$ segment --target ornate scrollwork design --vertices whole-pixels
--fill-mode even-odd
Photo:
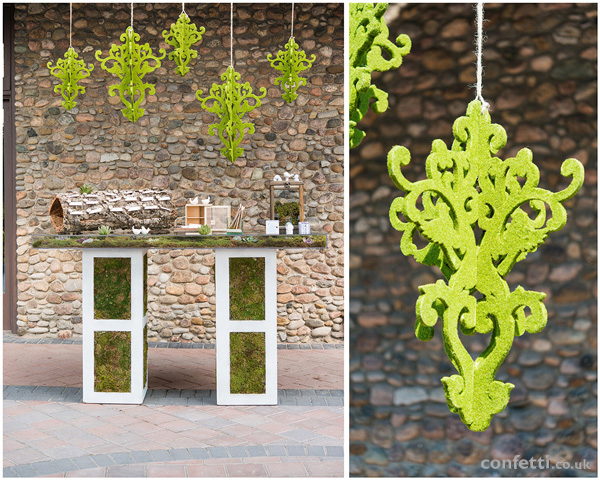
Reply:
[[[298,75],[303,71],[309,69],[317,57],[313,54],[309,60],[304,51],[299,49],[298,45],[292,36],[285,46],[285,50],[279,50],[275,58],[270,53],[267,57],[272,67],[281,72],[282,76],[276,78],[274,83],[281,86],[285,93],[281,96],[286,102],[290,103],[297,98],[297,91],[299,87],[307,83],[306,79]]]
[[[83,59],[78,59],[78,55],[72,47],[68,47],[70,48],[65,52],[64,59],[58,59],[55,66],[52,66],[52,61],[48,62],[47,66],[50,70],[51,74],[63,82],[55,86],[55,92],[61,94],[64,100],[60,103],[68,110],[78,105],[75,99],[79,93],[85,93],[85,87],[78,84],[79,81],[89,76],[95,65],[91,64],[87,67]]]
[[[442,140],[435,140],[426,162],[426,179],[414,183],[407,180],[401,169],[410,163],[410,152],[402,146],[393,147],[388,156],[389,173],[396,186],[406,194],[394,200],[389,211],[393,227],[402,232],[401,249],[405,255],[413,255],[418,262],[439,267],[447,280],[420,287],[420,296],[416,306],[416,336],[425,342],[433,337],[433,328],[439,317],[443,322],[443,338],[446,351],[459,374],[441,378],[449,407],[473,431],[487,430],[493,415],[506,408],[513,385],[495,380],[495,374],[511,348],[514,336],[540,332],[546,324],[547,314],[543,301],[545,294],[518,288],[511,292],[505,278],[515,264],[543,243],[549,233],[560,229],[566,224],[566,211],[562,203],[576,194],[583,184],[584,170],[580,161],[571,158],[562,163],[561,174],[573,179],[564,190],[554,193],[538,187],[540,176],[529,149],[524,148],[514,157],[504,161],[494,155],[507,144],[506,132],[500,125],[492,124],[489,112],[482,112],[480,101],[473,101],[468,106],[467,115],[456,120],[453,127],[454,141],[450,151]],[[465,334],[492,333],[489,347],[474,361],[458,336],[458,328]],[[417,248],[413,236],[418,233],[428,242],[424,248]],[[480,292],[482,298],[476,300],[475,291]]]
[[[388,3],[379,3],[374,5],[370,3],[350,3],[350,62],[350,101],[349,105],[350,119],[349,135],[350,139],[350,149],[358,146],[366,134],[358,128],[357,124],[367,112],[370,103],[373,98],[372,110],[380,114],[388,109],[388,93],[371,84],[371,72],[376,71],[383,72],[400,66],[404,56],[410,52],[411,46],[410,38],[405,33],[398,36],[395,43],[389,40],[389,31],[382,14],[387,10]],[[382,49],[386,52],[389,59],[383,58]]]
[[[146,92],[151,95],[155,93],[155,88],[153,84],[143,82],[145,75],[152,72],[161,66],[161,60],[167,55],[164,49],[160,49],[161,56],[154,56],[148,43],[141,45],[137,43],[140,39],[140,35],[134,32],[131,26],[120,37],[121,45],[113,44],[106,58],[101,58],[102,51],[98,50],[95,54],[96,59],[101,63],[101,68],[118,77],[122,82],[109,87],[109,95],[114,96],[118,92],[121,100],[125,107],[122,111],[123,115],[134,123],[144,114],[145,109],[139,107],[146,97]],[[106,65],[112,61],[112,66]]]
[[[261,100],[268,93],[264,87],[260,88],[261,95],[255,95],[248,81],[243,84],[237,82],[242,76],[234,70],[234,66],[229,66],[226,71],[221,77],[222,84],[213,83],[208,97],[202,98],[202,90],[197,90],[196,97],[201,103],[202,108],[217,115],[220,120],[219,123],[211,124],[209,128],[209,134],[213,135],[216,131],[224,146],[220,152],[233,163],[243,153],[243,149],[239,147],[246,131],[252,135],[256,129],[251,122],[243,122],[242,119],[244,115],[261,105]],[[252,98],[253,104],[249,103]]]
[[[164,30],[162,33],[166,43],[175,48],[168,56],[169,60],[174,60],[177,66],[175,70],[182,78],[186,73],[190,71],[188,64],[192,58],[197,58],[198,52],[190,47],[200,41],[205,31],[205,27],[202,26],[198,29],[185,12],[182,12],[179,17],[176,23],[170,25],[170,31]]]

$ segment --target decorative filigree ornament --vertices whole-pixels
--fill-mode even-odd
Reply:
[[[310,68],[317,57],[313,54],[311,59],[308,59],[305,52],[299,49],[298,45],[295,41],[294,37],[290,37],[289,41],[285,46],[285,50],[279,50],[275,58],[270,54],[266,57],[270,62],[272,67],[281,72],[282,76],[276,78],[274,83],[281,86],[285,93],[281,96],[286,102],[290,103],[297,98],[297,91],[299,87],[307,83],[306,79],[299,76],[301,72]]]
[[[389,174],[398,188],[407,193],[393,201],[389,217],[394,228],[402,232],[401,251],[423,264],[439,267],[446,279],[419,288],[421,294],[416,305],[416,336],[423,341],[432,339],[438,316],[442,319],[442,332],[445,350],[459,373],[442,379],[449,409],[458,414],[469,429],[479,432],[487,429],[493,416],[506,407],[513,384],[495,380],[495,374],[511,348],[515,336],[540,332],[547,323],[547,313],[543,301],[545,293],[525,290],[520,286],[511,292],[504,278],[515,264],[543,243],[549,233],[560,229],[566,224],[566,211],[562,203],[574,196],[583,184],[585,170],[578,160],[570,158],[562,164],[561,175],[572,178],[568,187],[556,194],[538,187],[540,176],[529,149],[521,149],[515,157],[504,161],[494,155],[506,145],[507,137],[502,125],[492,124],[488,111],[483,111],[480,101],[472,101],[468,106],[467,115],[456,120],[453,127],[454,142],[450,151],[442,140],[435,140],[426,162],[427,179],[412,183],[404,177],[402,170],[411,160],[407,148],[396,146],[388,154]],[[463,334],[492,334],[489,345],[475,361],[460,341],[458,327]],[[429,243],[419,249],[412,240],[416,232]]]
[[[146,91],[150,94],[155,94],[155,85],[142,82],[145,75],[152,72],[161,66],[161,61],[167,54],[162,48],[158,51],[163,54],[159,57],[152,55],[152,50],[148,43],[141,45],[137,43],[140,39],[140,35],[135,33],[131,25],[120,37],[122,45],[112,45],[106,58],[101,58],[102,51],[98,50],[95,54],[96,59],[101,62],[101,68],[118,77],[122,82],[109,87],[109,95],[113,97],[118,90],[121,101],[126,106],[122,111],[123,115],[134,123],[144,114],[145,110],[139,106],[146,97]],[[112,61],[112,66],[108,67],[107,63]]]
[[[202,90],[197,91],[196,96],[201,103],[203,109],[216,114],[220,120],[220,123],[211,124],[209,128],[209,134],[213,135],[216,130],[224,146],[221,150],[222,154],[233,163],[243,153],[243,149],[239,147],[246,131],[252,135],[256,129],[251,122],[241,122],[244,114],[253,110],[261,105],[261,99],[265,97],[268,91],[262,86],[260,90],[262,95],[258,96],[253,93],[249,81],[243,84],[237,83],[241,76],[235,70],[233,66],[229,66],[226,71],[221,77],[222,84],[214,83],[211,87],[208,97],[202,98]],[[254,99],[254,105],[250,104],[249,99]],[[207,103],[212,100],[212,104],[208,107]]]
[[[383,14],[387,8],[388,3],[379,3],[375,5],[368,3],[350,3],[350,104],[350,125],[349,129],[350,149],[358,146],[366,134],[358,128],[357,124],[367,112],[371,99],[375,100],[372,106],[373,111],[380,114],[388,109],[388,94],[384,91],[371,84],[371,72],[376,71],[383,72],[400,66],[404,56],[410,52],[411,46],[410,38],[404,34],[399,35],[396,40],[396,44],[389,40],[389,31],[383,18]],[[385,50],[389,59],[385,59],[381,49]]]
[[[79,93],[85,93],[85,87],[78,84],[79,80],[89,77],[95,65],[91,64],[87,67],[82,59],[78,59],[78,55],[71,46],[64,55],[64,59],[58,59],[55,66],[52,66],[52,61],[48,62],[47,66],[50,70],[51,74],[63,82],[55,87],[54,91],[61,94],[64,99],[61,103],[68,111],[77,105],[75,99]]]
[[[200,41],[205,31],[205,27],[201,26],[198,30],[194,23],[190,23],[190,19],[187,14],[183,11],[180,15],[176,23],[170,25],[170,31],[164,30],[162,33],[166,43],[175,48],[168,56],[169,60],[174,60],[177,66],[175,70],[182,78],[191,69],[187,66],[192,58],[197,58],[197,51],[189,48]]]

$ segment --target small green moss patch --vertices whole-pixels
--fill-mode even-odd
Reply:
[[[98,331],[94,333],[94,372],[95,376],[94,383],[94,390],[97,392],[131,392],[131,332]]]
[[[266,373],[265,336],[264,332],[235,332],[230,334],[230,392],[233,394],[260,394],[265,393]]]
[[[265,257],[240,257],[238,258],[230,258],[229,269],[229,289],[230,311],[230,319],[235,320],[264,320],[265,316]]]
[[[131,319],[131,258],[94,258],[94,318],[99,319]]]

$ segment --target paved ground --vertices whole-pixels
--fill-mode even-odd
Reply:
[[[343,349],[279,349],[279,367],[280,405],[267,407],[218,407],[210,400],[214,395],[214,349],[150,348],[149,353],[149,372],[150,390],[145,404],[138,406],[84,404],[79,401],[81,382],[81,344],[29,344],[4,342],[4,477],[49,476],[151,476],[266,477],[303,476],[322,477],[343,475]],[[51,389],[36,385],[63,387]]]

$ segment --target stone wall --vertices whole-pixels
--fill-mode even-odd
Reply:
[[[81,253],[76,251],[51,251],[30,249],[31,233],[53,233],[48,214],[49,202],[58,191],[73,191],[86,182],[99,190],[154,187],[170,189],[178,212],[177,225],[183,225],[186,200],[209,193],[215,203],[247,206],[245,228],[263,231],[269,208],[268,184],[275,174],[299,173],[305,184],[305,209],[313,231],[329,232],[329,247],[322,252],[280,251],[278,274],[278,329],[281,342],[340,342],[343,334],[343,6],[336,4],[296,4],[295,36],[302,49],[318,58],[305,75],[309,81],[293,104],[286,104],[273,83],[277,73],[267,61],[267,53],[276,54],[289,38],[290,4],[235,4],[234,52],[236,69],[253,88],[266,87],[269,91],[261,106],[249,114],[257,129],[244,145],[245,155],[231,165],[219,152],[219,139],[208,134],[208,127],[216,118],[202,109],[194,94],[200,87],[205,93],[229,64],[229,4],[188,4],[185,9],[194,22],[207,28],[190,71],[183,79],[174,73],[175,63],[165,59],[160,68],[145,78],[156,85],[156,94],[147,97],[145,115],[134,124],[122,116],[118,97],[108,97],[107,87],[116,82],[94,59],[95,50],[107,51],[130,24],[129,4],[75,4],[72,44],[83,60],[96,66],[90,78],[82,81],[87,91],[77,99],[78,106],[68,112],[60,105],[61,97],[52,90],[58,81],[48,73],[47,62],[61,58],[69,45],[69,4],[29,4],[16,5],[15,20],[18,234],[18,333],[68,337],[81,332]],[[215,342],[214,311],[215,307],[214,256],[211,251],[153,251],[150,256],[149,277],[150,338],[154,340]],[[137,4],[134,15],[135,31],[156,50],[167,47],[160,34],[179,18],[180,4]]]
[[[362,124],[367,135],[360,147],[351,151],[350,245],[351,381],[351,474],[365,476],[539,476],[596,475],[597,290],[597,4],[486,4],[485,74],[482,94],[491,104],[492,121],[505,127],[509,140],[498,156],[503,159],[514,156],[520,148],[529,147],[541,173],[540,187],[555,191],[567,184],[560,177],[560,164],[571,156],[585,163],[585,184],[575,198],[567,202],[568,220],[565,229],[549,235],[546,243],[516,266],[507,278],[510,285],[547,293],[548,324],[541,333],[518,336],[496,378],[516,384],[508,409],[493,418],[491,427],[483,433],[470,432],[447,407],[440,378],[455,373],[443,349],[439,321],[432,341],[420,342],[414,334],[415,308],[419,286],[441,277],[438,271],[401,255],[400,234],[389,225],[388,212],[392,200],[400,195],[387,174],[386,154],[395,144],[408,147],[413,157],[406,176],[411,180],[424,179],[424,163],[434,139],[440,138],[451,145],[453,120],[464,114],[476,91],[467,86],[475,83],[474,14],[472,4],[412,4],[388,7],[390,38],[406,32],[413,41],[412,51],[398,70],[379,75],[374,83],[390,93],[390,108],[382,115],[370,114]],[[571,462],[571,470],[486,470],[480,467],[483,459],[513,459],[516,454],[526,459],[548,457],[552,466],[558,461]],[[478,355],[486,346],[490,336],[460,337]],[[593,471],[576,470],[573,465],[587,458]]]

